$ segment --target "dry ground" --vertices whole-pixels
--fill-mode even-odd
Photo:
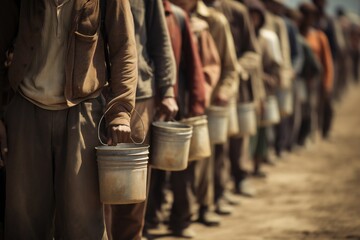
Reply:
[[[336,116],[331,141],[319,141],[310,147],[285,156],[283,160],[279,160],[276,166],[265,169],[270,174],[266,180],[252,180],[260,190],[258,196],[253,199],[241,198],[241,205],[236,207],[235,212],[232,216],[223,218],[221,227],[207,228],[198,224],[194,224],[198,240],[281,240],[333,240],[360,240],[360,87],[352,87],[347,94],[342,103],[336,105]],[[171,240],[176,239],[169,237],[164,229],[164,234],[155,239]]]

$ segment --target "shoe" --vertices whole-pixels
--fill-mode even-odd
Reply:
[[[257,171],[253,173],[252,176],[256,178],[266,178],[267,177],[266,173],[265,173],[261,171]]]
[[[215,212],[220,215],[228,215],[232,214],[233,210],[233,208],[224,201],[226,200],[220,199],[216,205]]]
[[[270,157],[265,157],[267,158],[264,158],[263,163],[270,166],[275,166],[276,165],[275,161],[269,158]]]
[[[240,205],[240,201],[231,193],[229,192],[225,192],[223,196],[223,198],[229,205],[236,206]]]
[[[159,229],[160,225],[160,222],[153,222],[147,221],[145,224],[144,229],[151,230],[155,230]]]
[[[218,226],[220,225],[221,219],[219,216],[214,213],[207,210],[200,213],[199,214],[199,219],[198,217],[197,222],[204,224],[204,225],[209,227]]]
[[[186,227],[188,228],[180,229],[172,229],[171,232],[172,230],[172,235],[178,237],[189,239],[195,238],[196,236],[196,232],[190,227]]]
[[[256,189],[249,184],[248,180],[243,180],[238,184],[236,189],[235,192],[236,193],[245,197],[249,197],[251,198],[256,196]]]

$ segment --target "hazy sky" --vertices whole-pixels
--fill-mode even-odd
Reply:
[[[360,0],[327,0],[328,2],[328,12],[330,13],[334,13],[334,11],[338,6],[342,6],[349,11],[359,14],[360,14]],[[294,7],[298,6],[299,3],[306,1],[306,0],[285,0],[286,3],[291,6]]]

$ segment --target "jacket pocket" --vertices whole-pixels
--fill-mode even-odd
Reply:
[[[85,35],[76,31],[75,34],[74,59],[73,74],[72,89],[74,98],[85,97],[93,93],[105,84],[105,71],[104,58],[100,56],[103,52],[99,46],[99,38],[98,33],[91,35]]]
[[[77,32],[86,35],[92,35],[96,33],[99,27],[100,21],[100,13],[99,2],[101,1],[89,0],[84,6],[81,11],[81,13],[79,17],[77,29]]]

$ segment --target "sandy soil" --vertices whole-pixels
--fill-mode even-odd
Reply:
[[[198,240],[281,240],[330,240],[335,239],[360,240],[360,87],[352,87],[347,96],[341,103],[336,105],[336,116],[332,135],[330,141],[319,141],[315,144],[307,148],[285,156],[282,160],[278,161],[276,166],[264,168],[269,174],[267,180],[252,180],[259,190],[259,195],[255,199],[240,198],[241,204],[235,207],[235,213],[229,217],[224,217],[220,227],[208,228],[198,224],[194,224]],[[164,229],[157,239],[171,240],[177,238],[170,238]]]

